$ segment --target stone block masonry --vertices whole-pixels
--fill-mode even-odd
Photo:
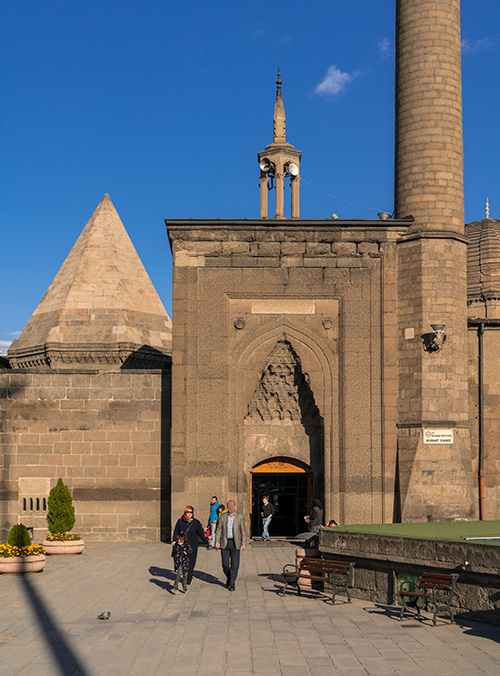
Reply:
[[[259,464],[272,458],[302,463],[311,470],[311,488],[307,498],[324,498],[325,512],[344,522],[374,522],[392,520],[395,478],[397,401],[394,394],[396,378],[395,342],[397,257],[395,244],[413,221],[251,220],[195,220],[166,222],[174,259],[173,299],[172,518],[177,517],[187,503],[202,508],[214,493],[224,500],[233,496],[250,527],[253,499],[252,472]],[[291,405],[280,411],[272,404],[278,396],[271,386],[256,390],[268,364],[270,373],[283,368],[273,360],[280,346],[295,357],[309,389],[310,400],[297,393],[303,411],[317,409],[320,413],[305,425]],[[290,385],[291,401],[295,391]]]
[[[0,458],[0,526],[3,539],[11,525],[20,521],[35,528],[35,539],[40,539],[46,531],[46,500],[50,489],[61,476],[73,495],[76,515],[75,531],[90,540],[159,540],[170,527],[164,516],[169,513],[170,371],[151,370],[111,371],[52,371],[39,369],[27,371],[8,370],[0,371],[0,439],[2,451]]]

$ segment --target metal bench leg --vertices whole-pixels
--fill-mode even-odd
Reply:
[[[403,596],[401,597],[403,602],[403,603],[400,614],[400,621],[404,620],[403,619],[404,609],[405,611],[406,605],[405,600]]]

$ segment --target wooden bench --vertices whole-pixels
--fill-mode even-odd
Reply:
[[[280,595],[284,596],[288,588],[296,589],[299,595],[302,593],[298,583],[301,578],[330,584],[332,592],[332,603],[335,603],[336,593],[343,592],[347,593],[348,602],[351,602],[349,590],[349,586],[352,582],[354,562],[324,559],[308,557],[304,557],[297,566],[293,564],[287,564],[284,566],[282,576],[286,580]]]
[[[425,599],[434,606],[433,625],[435,625],[437,613],[441,611],[445,611],[449,613],[452,623],[455,621],[451,604],[458,574],[447,574],[424,572],[420,577],[417,583],[408,581],[404,581],[400,584],[399,591],[403,604],[400,615],[402,621],[404,612],[409,606],[415,606],[417,611],[417,617],[420,617],[420,607],[418,604],[418,599]]]

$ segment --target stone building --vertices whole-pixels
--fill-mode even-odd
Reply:
[[[89,538],[137,538],[158,539],[170,508],[168,485],[169,470],[171,322],[109,198],[105,195],[19,338],[8,349],[10,369],[0,370],[0,428],[2,443],[0,486],[1,527],[3,531],[19,520],[34,528],[37,536],[44,534],[47,496],[59,476],[70,486],[76,504],[77,530]]]
[[[102,201],[20,338],[14,342],[0,369],[5,395],[0,401],[0,421],[3,444],[1,483],[2,527],[19,518],[41,527],[47,490],[61,475],[73,489],[81,533],[94,538],[168,538],[170,525],[188,503],[205,510],[212,495],[235,498],[254,535],[259,533],[260,496],[269,492],[277,508],[273,534],[290,535],[303,529],[303,519],[316,497],[324,503],[326,516],[345,523],[466,519],[481,516],[499,518],[500,450],[498,427],[500,396],[500,222],[487,218],[464,229],[463,203],[459,0],[397,0],[395,214],[380,214],[377,220],[311,220],[299,218],[300,153],[287,140],[281,77],[278,73],[272,142],[260,153],[260,219],[166,220],[173,256],[173,326],[169,320],[107,196]],[[291,218],[284,218],[285,186],[290,180]],[[268,187],[275,187],[275,215],[269,218]]]

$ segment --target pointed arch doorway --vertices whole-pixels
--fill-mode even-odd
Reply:
[[[251,537],[259,537],[262,531],[261,508],[263,495],[268,495],[276,510],[270,530],[271,536],[293,536],[305,530],[304,516],[312,510],[313,480],[313,474],[311,469],[307,464],[295,459],[283,457],[275,457],[261,462],[254,466],[251,472]]]

